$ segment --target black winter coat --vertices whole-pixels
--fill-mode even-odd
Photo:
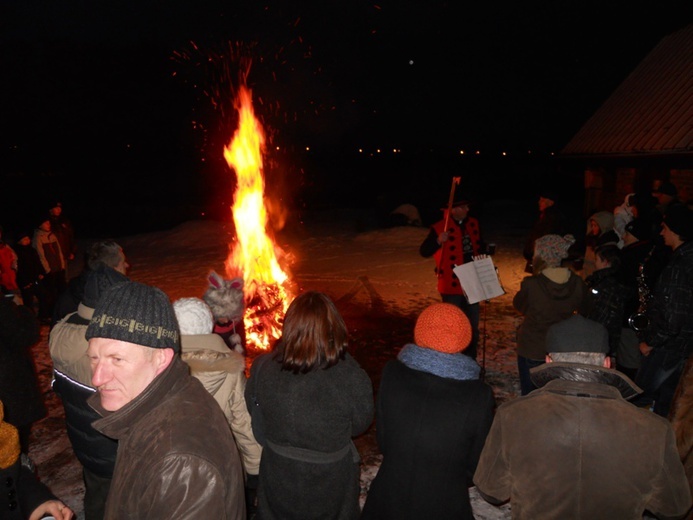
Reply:
[[[627,297],[630,293],[630,289],[622,285],[616,277],[617,268],[610,267],[596,271],[585,280],[587,287],[591,289],[593,297],[593,307],[586,317],[603,325],[607,328],[609,337],[610,355],[615,354],[620,342],[621,331],[624,318],[624,310]]]
[[[33,361],[29,350],[40,338],[39,325],[33,314],[27,307],[19,306],[3,297],[0,301],[0,399],[3,403],[5,408],[5,421],[19,428],[26,426],[46,416],[46,410],[40,390]]]
[[[392,360],[385,365],[378,394],[376,416],[377,440],[384,459],[377,475],[371,486],[361,519],[419,520],[427,518],[439,520],[450,519],[473,519],[468,491],[487,435],[493,419],[494,399],[490,386],[478,380],[455,380],[410,368],[398,360]]]

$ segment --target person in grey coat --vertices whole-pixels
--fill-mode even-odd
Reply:
[[[347,331],[345,323],[331,300],[320,292],[305,292],[292,302],[285,316],[282,337],[272,352],[258,357],[253,363],[245,394],[247,404],[252,416],[252,427],[256,438],[263,446],[259,475],[257,517],[261,519],[304,520],[323,518],[347,520],[359,518],[359,456],[351,438],[364,432],[373,419],[374,409],[372,383],[365,372],[347,352]]]

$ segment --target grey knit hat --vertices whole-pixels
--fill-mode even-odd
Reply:
[[[153,348],[171,348],[176,352],[180,352],[180,338],[179,327],[171,304],[166,294],[158,288],[134,282],[125,282],[111,287],[100,298],[86,332],[86,339],[99,338],[108,338],[132,343]]]
[[[100,264],[97,268],[88,272],[83,295],[82,302],[86,307],[95,308],[102,294],[109,288],[119,283],[128,281],[127,277],[119,272],[109,267],[104,264]]]
[[[546,351],[549,353],[572,353],[576,352],[599,353],[606,354],[609,350],[608,332],[605,326],[595,321],[586,318],[578,314],[576,314],[568,318],[549,327],[546,338]]]

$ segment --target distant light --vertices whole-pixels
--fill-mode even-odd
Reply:
[[[395,147],[395,149],[393,149],[393,153],[398,153],[398,151]]]
[[[550,155],[553,156],[554,156],[554,152],[551,152]]]
[[[466,154],[465,153],[464,150],[460,150],[459,154],[460,153],[462,155]]]
[[[533,152],[530,150],[529,149],[527,153],[530,154]]]
[[[381,153],[381,150],[379,149],[376,150],[377,153]]]
[[[502,155],[505,156],[508,154],[506,152],[502,152]]]
[[[310,151],[310,147],[308,146],[306,146],[305,150],[308,151]]]
[[[477,150],[475,153],[476,155],[480,155],[480,150]]]
[[[361,148],[359,148],[358,151],[359,153],[363,153],[363,149]]]
[[[414,64],[414,60],[412,59],[410,59],[408,63],[409,63],[410,66]]]
[[[278,146],[276,146],[276,150],[280,150],[280,147]]]

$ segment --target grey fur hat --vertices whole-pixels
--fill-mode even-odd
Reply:
[[[234,278],[229,280],[225,280],[212,270],[208,278],[210,285],[203,297],[204,300],[210,308],[216,321],[223,318],[232,321],[236,321],[243,317],[244,311],[244,305],[243,282],[242,278]]]

